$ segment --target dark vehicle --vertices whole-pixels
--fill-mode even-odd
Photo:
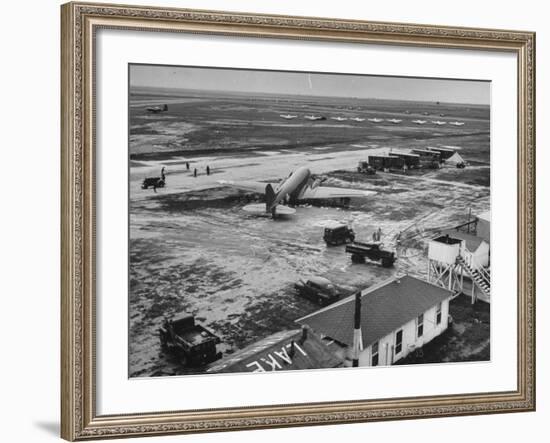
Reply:
[[[463,169],[466,167],[465,163],[463,162],[458,163],[456,164],[456,168]]]
[[[333,284],[329,280],[322,277],[312,277],[307,280],[301,280],[294,285],[298,295],[322,306],[326,306],[340,299],[340,297]]]
[[[357,167],[357,171],[361,173],[365,173],[368,175],[372,175],[376,174],[376,170],[370,165],[368,161],[360,161]]]
[[[166,184],[165,170],[164,166],[161,170],[161,176],[159,177],[148,177],[143,180],[141,187],[143,189],[147,189],[150,187],[155,188],[153,189],[159,188],[163,188]]]
[[[171,319],[166,319],[163,324],[159,329],[159,333],[162,349],[178,357],[183,365],[191,367],[196,367],[203,366],[221,358],[222,352],[217,352],[216,345],[220,343],[220,338],[204,327],[200,325],[195,324],[194,317],[190,315],[182,315]]]
[[[346,246],[346,252],[351,254],[352,261],[355,263],[364,263],[366,258],[372,261],[381,262],[382,267],[392,267],[396,259],[395,254],[396,253],[383,249],[381,243],[367,243],[355,242]]]
[[[340,224],[325,228],[323,238],[327,245],[335,246],[336,245],[340,245],[351,242],[355,241],[355,233],[351,228],[344,224]]]

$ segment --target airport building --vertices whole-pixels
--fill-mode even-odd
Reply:
[[[361,292],[361,309],[360,316],[361,322],[359,366],[391,365],[432,340],[446,330],[448,326],[449,303],[454,294],[453,292],[420,279],[407,275],[392,278],[366,289]],[[343,359],[345,366],[351,366],[354,335],[355,295],[327,307],[297,320],[298,324],[307,325],[323,338],[331,347],[334,353]]]

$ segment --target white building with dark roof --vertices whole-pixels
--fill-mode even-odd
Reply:
[[[453,292],[409,275],[390,279],[361,291],[361,351],[359,357],[359,366],[391,365],[447,330],[448,324],[449,302],[453,296]],[[308,326],[330,343],[335,342],[335,352],[341,353],[346,365],[351,365],[354,329],[355,295],[347,298],[297,320],[300,324]]]

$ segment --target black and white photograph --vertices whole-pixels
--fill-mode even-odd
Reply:
[[[491,192],[491,82],[472,79],[422,78],[349,74],[130,64],[128,69],[129,283],[128,365],[130,378],[187,375],[347,368],[491,361],[490,319],[491,287],[490,256]]]

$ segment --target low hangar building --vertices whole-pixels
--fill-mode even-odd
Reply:
[[[359,366],[391,365],[444,332],[448,326],[449,303],[454,294],[453,292],[412,276],[406,275],[392,278],[366,289],[361,292],[361,324]],[[340,354],[346,366],[351,366],[354,334],[355,297],[354,295],[297,320],[299,324],[308,326],[332,345],[334,354]]]

